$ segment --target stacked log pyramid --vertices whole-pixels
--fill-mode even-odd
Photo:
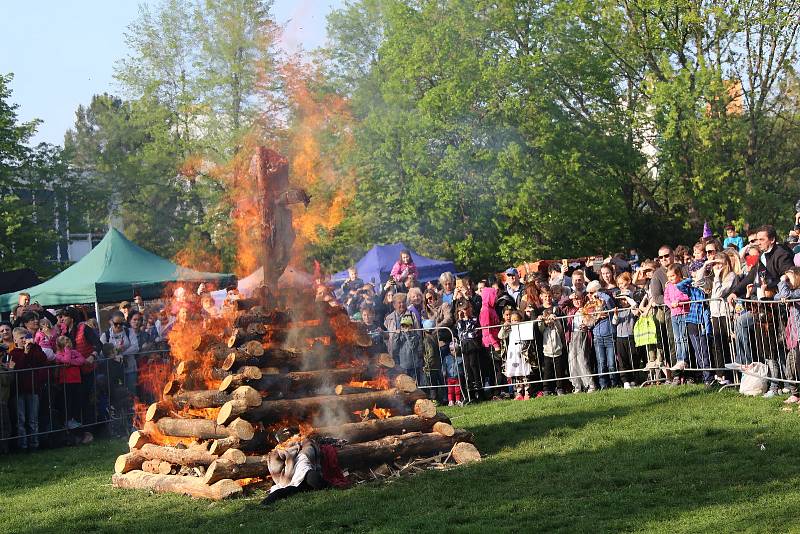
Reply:
[[[309,296],[293,296],[305,311],[302,321],[293,319],[291,312],[268,311],[258,306],[201,324],[177,326],[169,338],[176,366],[158,401],[140,409],[144,413],[129,440],[130,452],[118,457],[112,481],[115,487],[178,493],[219,500],[241,494],[244,488],[255,482],[269,482],[268,453],[284,441],[307,438],[335,444],[339,465],[345,473],[450,452],[458,462],[480,458],[468,432],[454,429],[410,377],[396,372],[389,354],[370,354],[370,337],[339,308],[313,302]]]

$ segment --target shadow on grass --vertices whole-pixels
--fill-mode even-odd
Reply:
[[[491,410],[498,410],[501,422],[468,424],[483,452],[491,454],[485,461],[444,472],[428,472],[412,477],[362,485],[348,490],[330,490],[300,495],[266,508],[258,507],[259,497],[223,503],[211,503],[170,495],[149,496],[144,492],[119,491],[106,487],[111,470],[110,464],[102,468],[103,487],[84,488],[70,482],[50,501],[23,503],[31,518],[12,520],[9,526],[59,532],[66,523],[74,530],[120,530],[142,532],[226,532],[247,528],[263,531],[444,531],[610,531],[785,530],[793,523],[800,501],[800,466],[795,462],[796,424],[768,410],[770,425],[761,424],[756,407],[749,417],[736,419],[742,404],[729,406],[696,389],[636,399],[618,396],[591,401],[594,406],[559,405],[558,399],[524,410],[512,404],[471,408],[464,420],[493,417]],[[86,507],[74,504],[55,514],[48,508],[88,491],[92,492]]]

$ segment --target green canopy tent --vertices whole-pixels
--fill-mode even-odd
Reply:
[[[132,299],[135,292],[140,293],[143,299],[153,299],[162,296],[166,285],[171,282],[185,282],[189,283],[214,282],[220,286],[235,283],[235,275],[200,272],[185,268],[152,253],[131,242],[117,229],[111,228],[101,242],[88,254],[78,262],[44,283],[25,289],[31,296],[31,302],[38,302],[44,306],[55,306],[71,304],[106,303]],[[19,291],[0,295],[0,311],[9,311],[17,304]]]

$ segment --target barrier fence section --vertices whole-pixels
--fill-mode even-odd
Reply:
[[[372,340],[383,342],[387,352],[393,356],[400,371],[413,377],[430,398],[441,403],[458,404],[492,396],[527,398],[532,396],[591,391],[618,386],[629,387],[665,382],[718,384],[724,386],[738,383],[740,372],[748,375],[747,365],[760,361],[767,367],[770,393],[799,394],[800,299],[765,300],[739,299],[731,304],[721,298],[687,301],[674,308],[658,304],[645,308],[631,306],[589,311],[582,309],[570,314],[546,313],[531,321],[477,328],[465,333],[447,327],[409,328],[381,333]],[[37,448],[39,441],[64,432],[77,440],[83,432],[106,424],[114,434],[125,435],[132,429],[134,397],[146,404],[156,401],[157,394],[146,390],[145,384],[164,382],[154,375],[170,373],[172,364],[168,349],[135,353],[136,371],[126,370],[125,361],[106,357],[82,369],[80,383],[67,383],[64,370],[68,366],[57,364],[31,369],[0,369],[0,451],[6,450],[13,440],[18,448]],[[485,348],[482,338],[485,330],[491,330],[498,343]]]
[[[417,367],[400,367],[408,374],[416,377],[420,388],[429,390],[446,389],[448,396],[431,392],[432,399],[451,401],[449,380],[458,381],[459,400],[469,401],[482,396],[511,396],[523,398],[533,396],[597,390],[620,386],[627,388],[667,382],[672,384],[701,383],[725,386],[738,384],[741,366],[761,361],[769,368],[769,391],[796,394],[800,376],[798,365],[798,339],[800,335],[800,300],[767,300],[737,299],[732,305],[722,299],[688,300],[672,308],[665,305],[629,306],[591,311],[581,310],[566,315],[546,314],[535,319],[504,326],[478,327],[474,339],[462,339],[449,328],[422,329],[412,328],[385,334],[387,349],[397,362],[413,358],[408,354],[417,350]],[[425,347],[426,338],[440,347],[441,364],[430,365],[431,346]],[[492,330],[499,341],[496,346],[483,347],[482,336],[484,330]],[[448,374],[446,358],[452,358],[453,372]],[[402,340],[412,337],[419,338],[410,344]]]
[[[36,368],[10,369],[6,366],[0,367],[0,452],[7,451],[12,443],[19,449],[36,449],[46,440],[50,446],[75,443],[85,439],[85,432],[103,427],[113,434],[126,436],[131,430],[134,417],[133,402],[135,397],[149,403],[155,401],[155,395],[140,384],[147,381],[138,379],[149,373],[162,373],[171,370],[169,349],[143,351],[131,355],[136,361],[135,368],[125,359],[100,357],[94,363],[81,366],[79,382],[74,373],[68,378],[66,371],[70,366],[56,363]]]
[[[384,346],[372,347],[377,351],[386,350],[395,360],[400,371],[416,380],[418,388],[426,392],[431,400],[452,405],[472,401],[468,387],[466,376],[470,376],[465,368],[463,355],[458,341],[449,327],[417,328],[411,327],[393,331],[381,331],[381,342]]]

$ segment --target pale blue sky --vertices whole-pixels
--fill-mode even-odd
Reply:
[[[62,144],[64,133],[74,123],[74,112],[79,104],[88,104],[93,94],[107,92],[118,93],[112,77],[114,62],[127,53],[123,34],[128,24],[135,19],[140,2],[132,0],[2,0],[2,15],[0,19],[0,73],[14,72],[12,102],[19,104],[18,114],[21,120],[40,119],[44,121],[33,141]],[[325,18],[331,10],[341,5],[341,0],[275,0],[273,10],[278,24],[288,24],[282,42],[286,50],[295,51],[299,46],[308,51],[325,43]],[[153,0],[147,0],[147,4],[159,4]]]

